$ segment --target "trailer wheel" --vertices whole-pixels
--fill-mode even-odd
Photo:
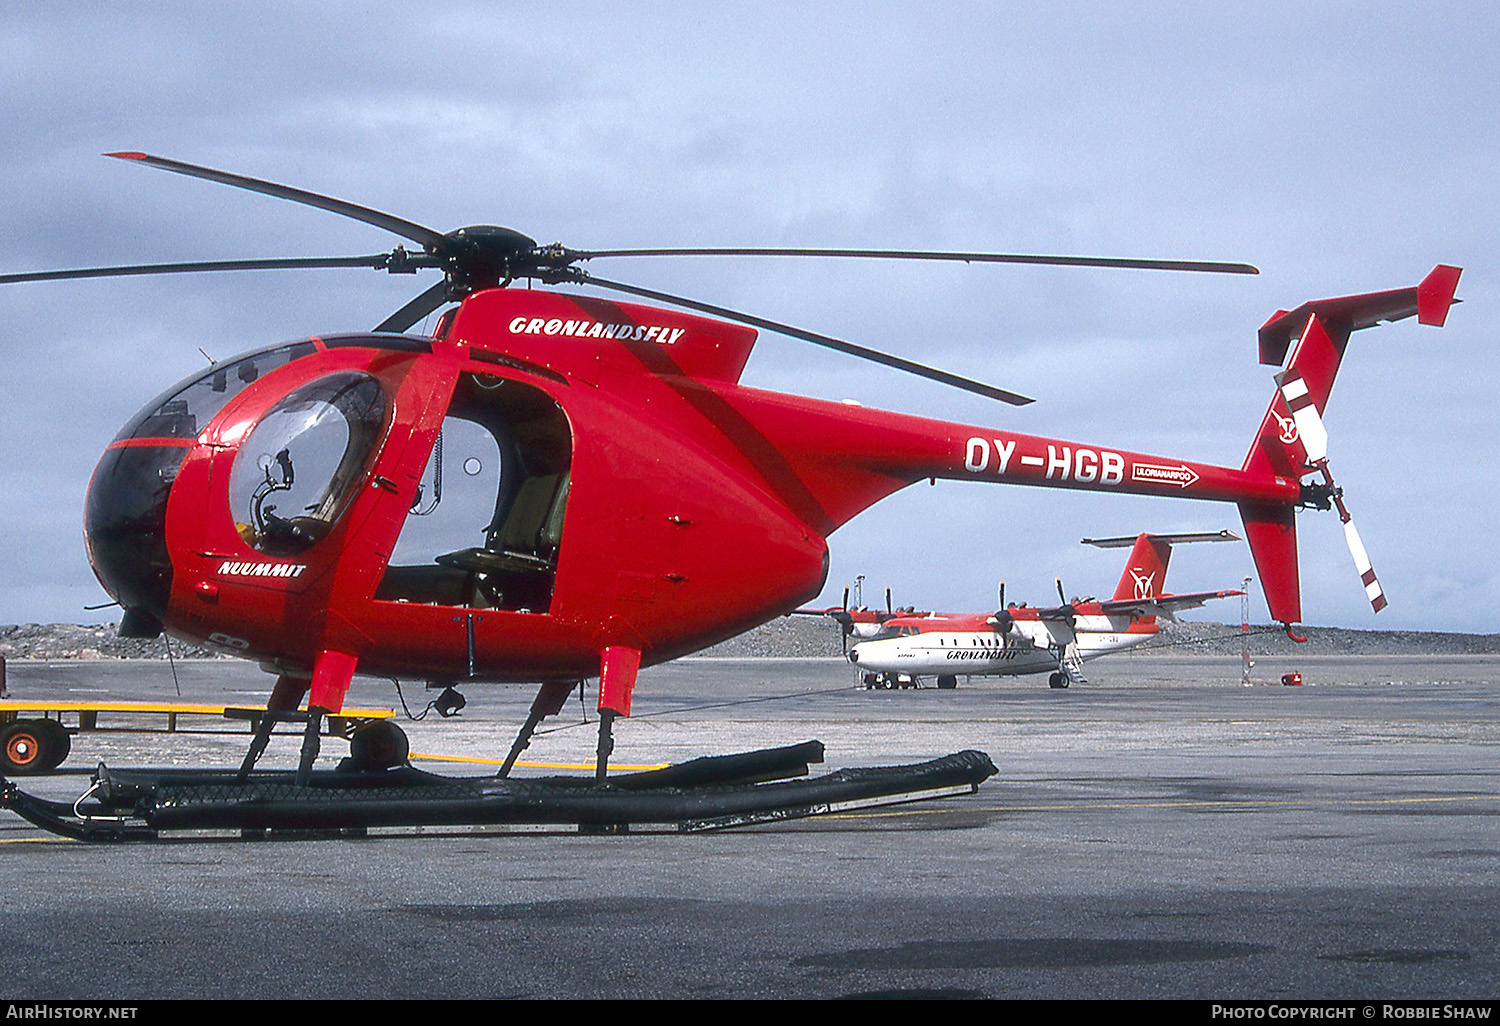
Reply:
[[[941,689],[955,689],[957,686],[957,679],[955,675],[940,675],[937,679],[937,686]]]
[[[18,775],[40,773],[54,767],[56,762],[49,764],[49,760],[58,746],[54,732],[41,720],[19,720],[0,730],[0,769],[7,773]]]
[[[350,738],[350,758],[356,768],[362,770],[384,770],[405,764],[409,754],[409,742],[407,736],[401,728],[390,721],[380,720],[365,723],[355,729]]]
[[[65,726],[59,721],[47,719],[38,722],[52,735],[51,751],[47,755],[43,768],[44,771],[50,771],[57,768],[69,756],[71,749],[71,734]]]

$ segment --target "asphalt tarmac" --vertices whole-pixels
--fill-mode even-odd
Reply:
[[[632,718],[617,725],[616,765],[646,765],[818,738],[828,746],[827,769],[918,761],[966,748],[986,750],[1000,769],[975,795],[705,835],[477,835],[93,846],[56,839],[0,812],[5,915],[0,918],[0,998],[24,1000],[194,998],[774,998],[899,997],[1453,1000],[1495,998],[1500,974],[1500,659],[1488,657],[1310,657],[1255,666],[1258,681],[1300,669],[1305,686],[1242,685],[1239,660],[1129,655],[1089,664],[1090,683],[1054,692],[1039,678],[965,682],[956,690],[862,691],[839,660],[689,660],[643,672]],[[252,666],[215,662],[165,663],[10,663],[12,698],[81,700],[263,701],[268,680]],[[63,775],[25,779],[25,788],[56,799],[81,794],[91,765],[237,765],[246,735],[97,734],[79,736]],[[417,754],[499,759],[532,699],[531,687],[470,686],[460,715],[403,722]],[[525,754],[534,762],[585,763],[594,752],[594,713],[575,700]],[[359,679],[349,703],[420,711],[433,696],[414,685]],[[275,738],[265,764],[293,766],[299,740]],[[422,767],[455,774],[491,772],[483,763],[424,761]],[[327,742],[328,762],[344,753],[341,741]]]

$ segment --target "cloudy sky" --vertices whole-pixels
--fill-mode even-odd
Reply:
[[[613,261],[610,276],[783,320],[980,378],[1038,398],[1017,410],[770,335],[758,343],[747,384],[1238,467],[1270,397],[1272,370],[1255,363],[1255,329],[1274,311],[1309,299],[1413,285],[1440,261],[1465,267],[1458,306],[1442,331],[1406,322],[1356,334],[1327,414],[1331,460],[1392,605],[1372,615],[1331,513],[1300,516],[1304,609],[1309,624],[1496,632],[1500,561],[1487,521],[1498,486],[1494,401],[1500,270],[1500,10],[1490,3],[1148,4],[492,3],[259,3],[0,4],[0,272],[177,260],[381,252],[398,241],[376,229],[308,208],[100,158],[102,151],[138,150],[299,185],[440,228],[491,222],[580,248],[711,245],[943,248],[1243,260],[1260,266],[1261,276],[809,261]],[[283,339],[373,326],[431,280],[346,270],[179,276],[0,286],[0,622],[112,619],[82,551],[81,510],[88,476],[109,438],[149,398],[206,362]],[[1047,601],[1060,574],[1072,593],[1108,592],[1120,572],[1118,555],[1079,546],[1082,536],[1240,527],[1232,506],[943,482],[907,489],[834,534],[827,601],[862,573],[868,599],[889,583],[899,602],[944,609],[984,609],[1005,577],[1009,597]],[[1242,544],[1180,551],[1169,584],[1178,591],[1236,586],[1254,570]],[[1232,600],[1201,615],[1237,621]]]

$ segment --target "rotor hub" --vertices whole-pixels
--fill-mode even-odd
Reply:
[[[443,235],[443,243],[432,248],[448,277],[450,295],[457,298],[482,289],[495,287],[519,277],[540,277],[556,281],[576,258],[572,252],[559,244],[541,246],[533,238],[510,228],[491,225],[470,225]]]

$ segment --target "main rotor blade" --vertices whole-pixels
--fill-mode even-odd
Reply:
[[[379,324],[374,330],[378,332],[404,332],[414,324],[421,320],[448,300],[446,281],[441,281],[427,289]]]
[[[392,254],[375,254],[366,256],[255,259],[131,265],[9,274],[0,275],[0,284],[39,281],[158,274],[283,269],[369,267],[379,269],[387,268],[392,262]],[[436,266],[431,260],[423,255],[407,257],[408,266]]]
[[[445,242],[444,234],[401,218],[345,201],[268,181],[136,152],[113,152],[106,155],[185,175],[199,178],[315,207],[371,224],[420,243],[430,250],[440,250]]]
[[[803,248],[729,248],[719,247],[697,248],[670,247],[655,248],[574,251],[575,258],[581,260],[609,257],[636,256],[716,256],[866,258],[965,262],[1186,271],[1258,275],[1258,267],[1245,263],[1075,256],[939,251]]]
[[[606,280],[579,272],[565,280],[623,292],[709,314],[795,338],[930,379],[967,391],[1014,405],[1024,405],[1035,401],[1028,397],[882,352],[803,329],[710,304],[641,287]]]

